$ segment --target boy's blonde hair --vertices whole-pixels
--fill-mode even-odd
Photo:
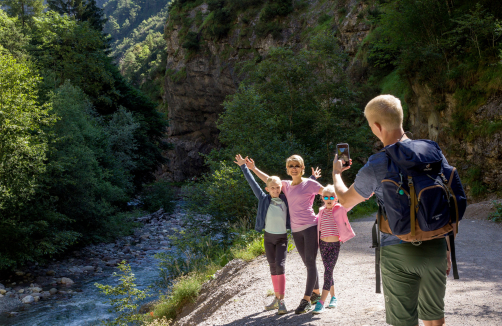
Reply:
[[[328,186],[324,187],[322,194],[324,195],[325,194],[335,194],[335,198],[336,196],[336,192],[334,186],[335,185],[326,185]]]
[[[364,112],[365,116],[370,123],[378,123],[384,128],[389,131],[390,131],[402,128],[403,120],[403,110],[401,105],[401,101],[397,98],[391,95],[381,95],[372,99],[366,106]]]
[[[288,158],[287,157],[286,165],[286,169],[287,169],[290,162],[295,162],[299,163],[301,168],[302,168],[302,176],[305,172],[305,168],[304,161],[302,157],[298,155],[293,155]]]
[[[269,176],[266,181],[266,186],[268,187],[270,184],[271,183],[275,181],[276,182],[280,185],[282,186],[282,184],[281,179],[277,176]]]

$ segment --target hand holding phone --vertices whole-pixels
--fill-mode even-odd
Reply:
[[[337,149],[338,159],[344,160],[343,167],[347,167],[350,166],[350,162],[349,145],[346,143],[339,143],[341,144],[337,144]]]

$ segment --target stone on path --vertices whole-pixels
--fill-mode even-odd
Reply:
[[[29,295],[25,297],[22,300],[22,302],[26,304],[30,304],[34,302],[35,302],[35,300],[33,296]]]
[[[49,291],[49,293],[52,295],[54,295],[59,291],[55,288],[51,288]]]
[[[50,270],[46,272],[46,275],[49,276],[54,276],[55,275],[55,271],[51,270]]]
[[[94,271],[94,266],[85,266],[84,268],[83,266],[83,271],[85,271],[89,272]]]
[[[0,290],[4,290],[5,288],[5,286],[4,285],[0,283]]]
[[[4,289],[0,289],[0,294],[2,295],[6,294],[7,291]]]

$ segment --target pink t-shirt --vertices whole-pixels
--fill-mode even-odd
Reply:
[[[282,190],[288,201],[292,232],[298,232],[309,227],[317,224],[317,218],[312,207],[313,202],[316,194],[318,194],[322,186],[317,181],[310,179],[303,179],[302,183],[292,186],[292,180],[282,180]]]

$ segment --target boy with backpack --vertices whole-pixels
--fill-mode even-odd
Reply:
[[[454,261],[454,236],[458,230],[458,222],[462,217],[466,205],[465,194],[455,169],[448,164],[437,144],[427,140],[411,140],[406,136],[402,126],[403,120],[403,113],[400,100],[391,95],[381,95],[370,101],[365,108],[364,114],[374,135],[381,140],[385,146],[383,150],[371,156],[365,166],[358,171],[354,184],[347,188],[341,178],[341,173],[350,167],[343,167],[343,162],[336,157],[333,163],[333,181],[339,201],[344,207],[350,207],[362,202],[374,193],[379,203],[376,226],[373,231],[374,238],[380,240],[373,243],[377,250],[377,292],[379,292],[379,269],[381,268],[386,310],[386,323],[396,326],[418,326],[418,319],[422,319],[425,326],[445,325],[444,312],[444,300],[446,285],[446,277],[450,270],[450,250]],[[458,278],[455,264],[454,275]]]

